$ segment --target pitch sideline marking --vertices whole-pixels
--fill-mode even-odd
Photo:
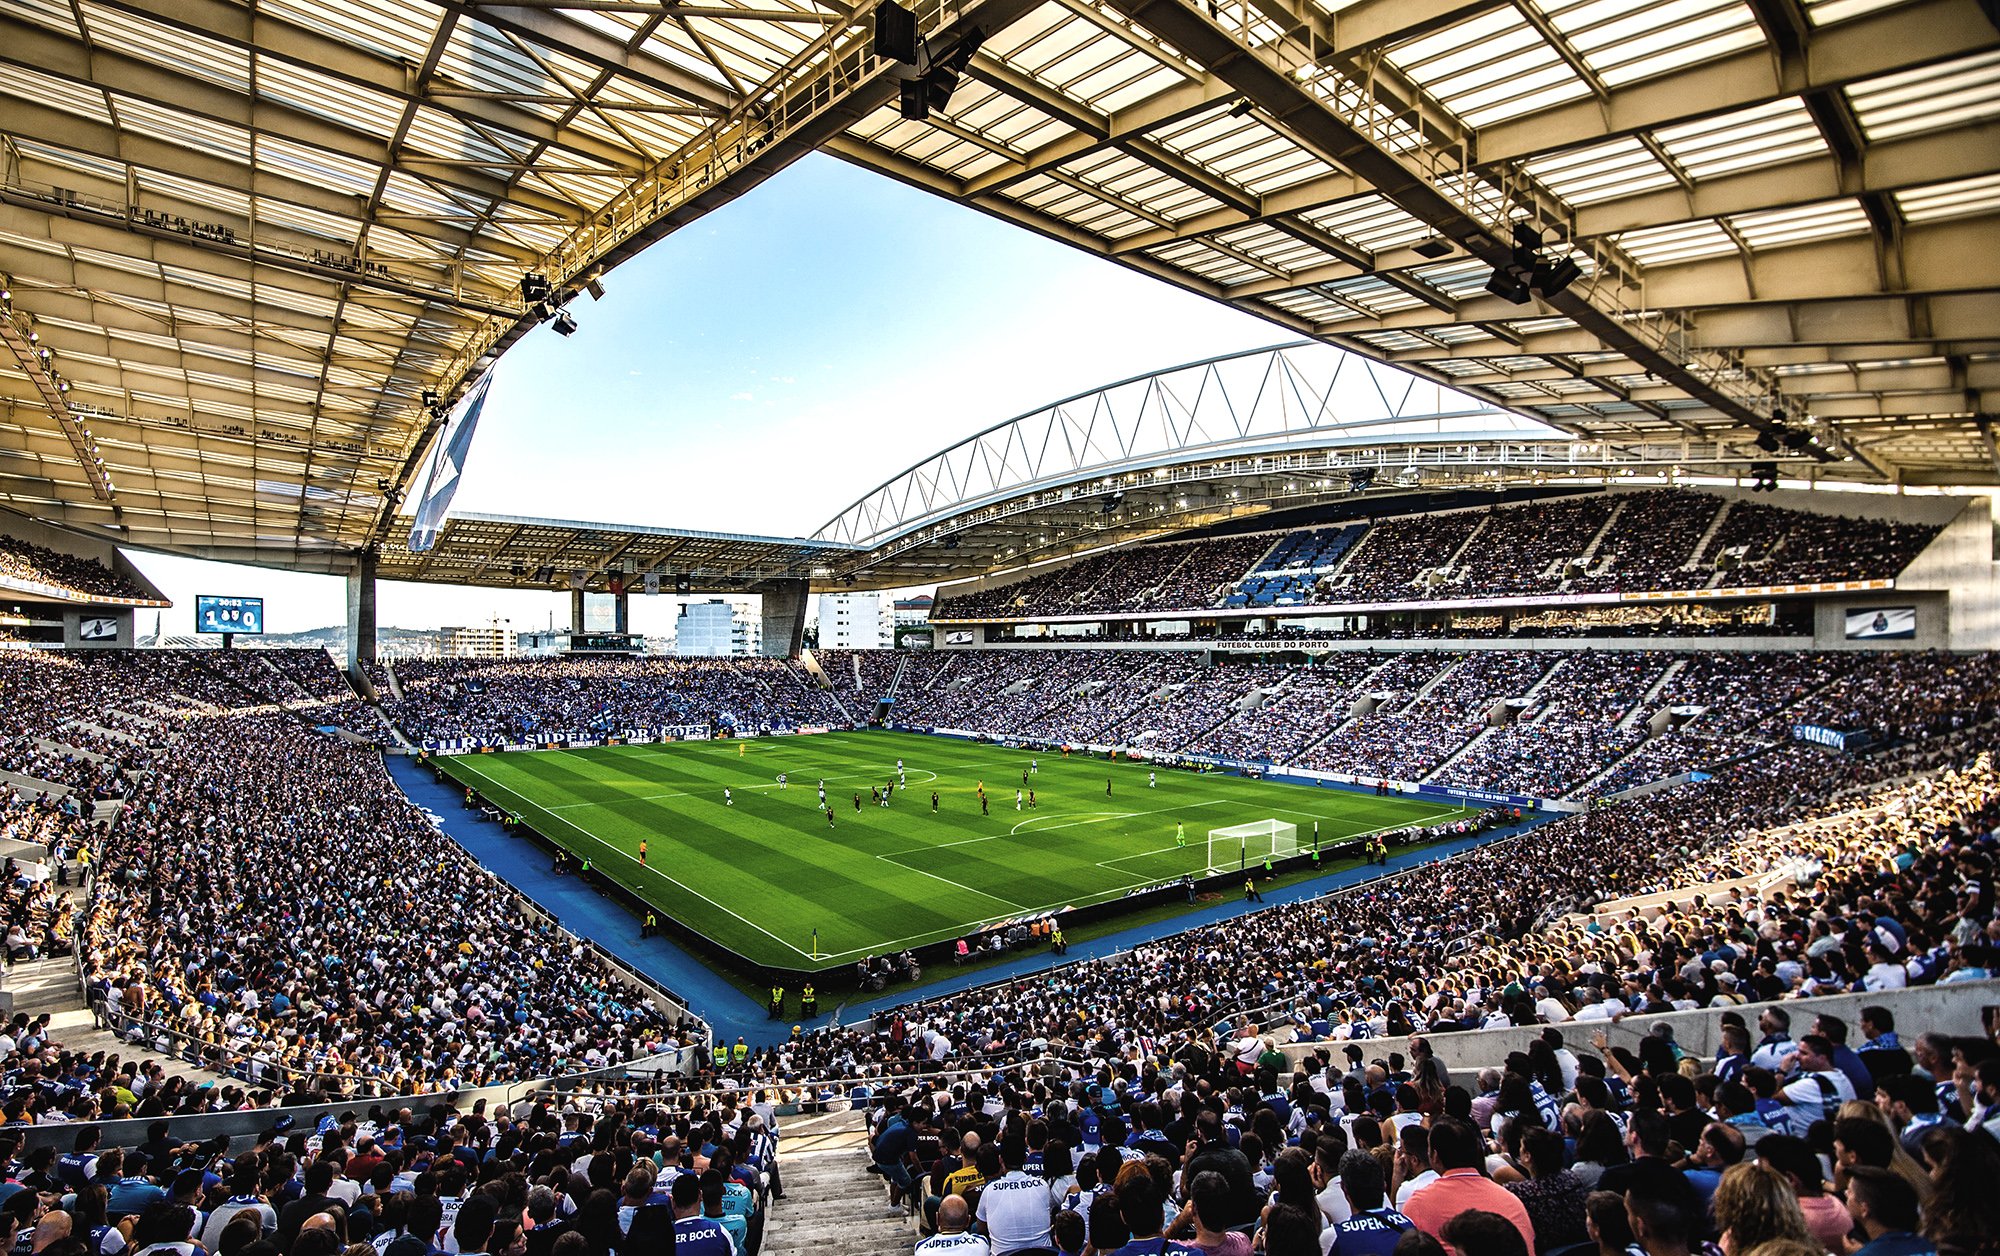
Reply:
[[[797,954],[809,958],[814,958],[808,951],[798,947],[717,901],[653,867],[640,863],[636,857],[625,852],[599,836],[569,821],[563,820],[572,828],[598,845],[646,871],[655,875],[756,930]],[[496,781],[476,766],[471,769],[490,783],[512,794],[512,789]]]
[[[1016,902],[980,889],[970,886],[935,873],[890,859],[888,855],[876,855],[877,859],[893,862],[898,867],[955,887],[963,891],[983,897],[1002,904],[1018,912],[1034,910]]]

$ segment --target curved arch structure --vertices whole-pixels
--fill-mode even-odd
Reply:
[[[837,565],[833,583],[878,588],[959,579],[1363,491],[1398,492],[1430,487],[1607,481],[1613,478],[1686,474],[1737,476],[1747,468],[1744,452],[1717,440],[1586,441],[1359,355],[1317,342],[1295,342],[1198,361],[1110,384],[993,425],[913,465],[861,497],[821,527],[811,539],[856,550]]]
[[[1189,363],[1110,384],[993,425],[919,462],[864,495],[817,531],[813,539],[874,546],[980,505],[1108,476],[1114,477],[1193,459],[1322,447],[1331,441],[1454,437],[1564,439],[1545,426],[1366,358],[1315,342],[1295,342]]]

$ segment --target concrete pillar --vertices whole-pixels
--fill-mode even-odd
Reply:
[[[586,631],[585,602],[586,595],[583,589],[571,589],[571,633],[579,635]]]
[[[614,632],[621,634],[629,633],[629,594],[621,591],[614,595]]]
[[[377,659],[377,589],[376,585],[377,555],[372,551],[363,551],[359,556],[355,567],[347,577],[347,602],[346,665],[351,674],[362,677],[365,668]]]
[[[769,580],[754,589],[761,595],[761,645],[763,655],[773,657],[791,657],[801,650],[809,582],[803,579]]]

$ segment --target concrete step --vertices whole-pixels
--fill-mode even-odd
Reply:
[[[898,1208],[890,1208],[886,1183],[868,1172],[865,1127],[857,1114],[847,1113],[787,1122],[783,1127],[781,1151],[786,1197],[772,1203],[761,1256],[862,1256],[907,1252],[917,1240],[915,1223]]]

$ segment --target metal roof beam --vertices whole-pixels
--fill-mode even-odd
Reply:
[[[87,87],[128,96],[252,134],[269,134],[370,166],[394,166],[396,157],[381,136],[262,97],[255,98],[102,46],[63,36],[41,25],[0,16],[0,60]],[[509,183],[464,168],[411,176],[489,203],[507,200]],[[549,201],[573,213],[575,206]],[[545,200],[525,192],[525,200]],[[116,152],[104,155],[118,161]]]
[[[1508,242],[1492,238],[1487,227],[1438,190],[1427,173],[1411,164],[1411,158],[1386,151],[1377,138],[1309,92],[1293,70],[1311,77],[1311,66],[1289,67],[1282,63],[1291,50],[1268,46],[1250,50],[1179,0],[1108,0],[1122,12],[1170,44],[1201,60],[1309,147],[1373,184],[1405,211],[1434,226],[1490,265],[1509,261]],[[1545,302],[1593,331],[1607,346],[1632,355],[1645,368],[1731,418],[1762,430],[1771,422],[1760,410],[1756,389],[1720,383],[1705,364],[1688,361],[1669,336],[1654,338],[1593,303],[1596,295],[1578,284]],[[1317,46],[1311,49],[1315,63],[1325,61]],[[1334,324],[1329,331],[1348,330]]]
[[[1842,87],[1855,82],[1981,51],[1993,46],[1994,29],[1977,0],[1911,0],[1814,31],[1808,56],[1788,69],[1762,45],[1613,89],[1604,101],[1591,97],[1478,129],[1475,160],[1489,170],[1561,149],[1597,143],[1645,130],[1732,112],[1817,89]]]
[[[586,157],[614,172],[629,172],[635,167],[634,153],[589,134],[560,128],[539,112],[516,107],[501,94],[472,91],[431,91],[428,81],[413,86],[410,70],[401,60],[370,53],[359,45],[336,39],[288,21],[268,9],[249,10],[228,0],[102,0],[106,5],[173,29],[182,30],[389,96],[432,107],[469,125],[500,129],[527,140]]]

